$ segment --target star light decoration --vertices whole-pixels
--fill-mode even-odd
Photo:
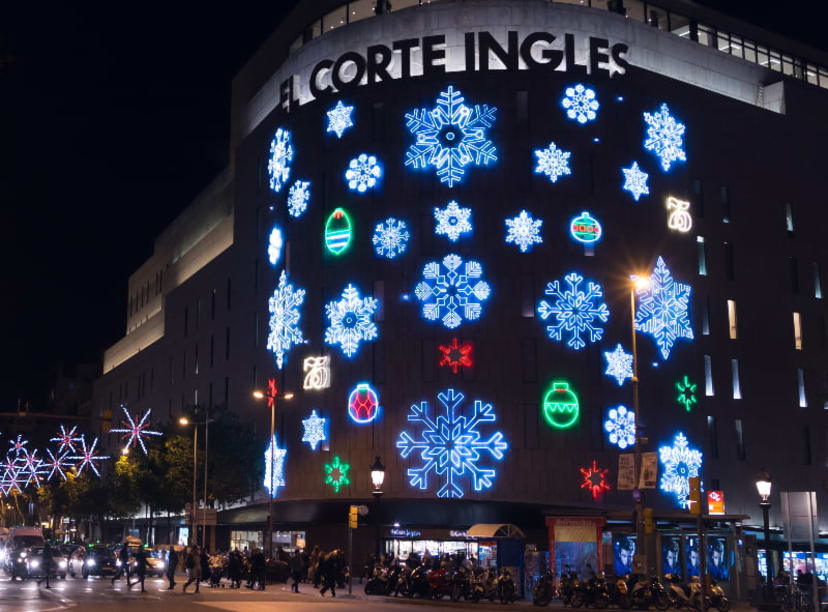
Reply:
[[[151,413],[151,408],[146,411],[136,424],[135,418],[128,412],[126,407],[122,405],[121,408],[126,418],[122,422],[122,427],[118,428],[110,429],[110,433],[120,433],[123,441],[125,441],[124,448],[129,449],[137,442],[146,456],[147,450],[143,440],[149,436],[161,436],[162,432],[149,430],[151,424],[150,420]]]
[[[517,245],[520,249],[521,253],[525,253],[535,244],[541,244],[543,241],[540,235],[540,229],[543,222],[541,219],[535,220],[526,210],[522,210],[519,215],[513,218],[505,220],[507,231],[505,242]]]
[[[284,475],[284,464],[287,450],[278,448],[275,434],[271,439],[269,444],[265,452],[265,472],[263,484],[265,488],[273,498],[276,496],[279,487],[286,487]]]
[[[348,476],[348,472],[350,468],[350,464],[341,462],[339,456],[335,455],[330,463],[323,466],[325,474],[325,484],[329,485],[333,488],[335,493],[339,493],[340,487],[350,485],[350,480]]]
[[[620,405],[615,408],[610,409],[607,414],[607,418],[604,422],[604,428],[608,435],[609,442],[617,446],[622,450],[631,447],[635,444],[635,436],[636,432],[635,419],[635,413],[628,410],[624,405]]]
[[[685,124],[678,122],[672,116],[666,103],[662,103],[658,111],[651,113],[647,112],[643,113],[644,120],[647,125],[646,137],[644,143],[645,150],[653,152],[660,159],[662,168],[666,172],[670,170],[672,164],[677,161],[687,161],[683,145],[683,136],[685,132]]]
[[[471,232],[473,228],[470,218],[471,218],[471,208],[460,207],[456,201],[452,200],[443,208],[434,207],[435,227],[435,235],[444,235],[452,242],[456,242],[461,234]]]
[[[319,442],[328,440],[326,431],[327,423],[327,419],[318,416],[315,408],[308,418],[302,420],[303,432],[302,442],[307,442],[312,450],[316,450]]]
[[[588,122],[596,119],[599,106],[594,90],[579,83],[571,87],[566,88],[564,97],[561,100],[561,105],[565,110],[568,118],[574,120],[583,125]]]
[[[311,183],[308,181],[296,180],[290,188],[288,194],[287,203],[289,214],[293,217],[300,217],[307,209],[310,197],[310,189]]]
[[[80,442],[80,437],[76,435],[77,426],[72,426],[68,432],[62,423],[59,427],[59,432],[56,437],[49,440],[52,442],[58,442],[58,451],[61,453],[66,451],[71,452],[75,452],[75,444]]]
[[[689,478],[699,476],[702,465],[703,455],[699,450],[689,447],[687,439],[682,432],[677,432],[671,445],[664,445],[659,448],[659,459],[662,464],[663,469],[659,487],[666,494],[673,494],[681,507],[685,508],[689,507]]]
[[[420,437],[415,439],[405,431],[401,432],[396,443],[402,458],[406,459],[413,453],[418,454],[422,466],[408,468],[407,473],[411,487],[427,490],[430,475],[444,482],[437,492],[437,496],[443,498],[462,498],[465,494],[458,481],[465,477],[470,477],[473,489],[477,492],[493,487],[496,469],[478,465],[486,453],[495,460],[502,460],[509,445],[501,431],[494,432],[489,438],[483,438],[478,428],[482,424],[495,422],[496,416],[492,404],[476,400],[470,417],[458,414],[465,395],[451,388],[438,394],[438,400],[442,407],[442,413],[434,418],[429,415],[429,406],[425,400],[411,406],[408,416],[409,423],[421,423],[423,427]]]
[[[345,105],[340,99],[334,107],[327,111],[327,115],[328,123],[326,131],[328,133],[334,132],[340,139],[345,130],[353,126],[353,121],[351,116],[354,106]]]
[[[66,480],[65,470],[71,469],[72,464],[68,459],[69,451],[61,452],[59,451],[57,455],[54,454],[51,449],[47,449],[48,458],[44,459],[42,465],[44,471],[48,471],[46,478],[47,481],[51,481],[52,477],[57,474],[64,480]]]
[[[698,401],[696,396],[697,384],[691,382],[686,375],[682,379],[675,383],[675,386],[678,393],[677,402],[684,407],[687,412],[690,412],[692,408],[696,405]]]
[[[646,288],[638,290],[639,302],[635,320],[636,330],[652,335],[665,361],[669,358],[672,347],[677,340],[683,338],[690,340],[695,339],[688,312],[691,289],[689,284],[679,283],[674,280],[662,257],[660,255]]]
[[[597,462],[593,460],[592,465],[585,468],[579,468],[583,479],[580,488],[588,490],[596,501],[602,496],[605,491],[609,491],[611,487],[607,482],[606,477],[610,470],[597,467]]]
[[[382,174],[382,167],[378,162],[376,156],[363,153],[350,161],[345,173],[345,178],[347,182],[349,189],[355,190],[359,193],[364,193],[370,188],[374,188],[377,184]]]
[[[488,299],[491,291],[489,284],[482,280],[483,268],[478,262],[470,260],[464,263],[460,255],[448,254],[440,263],[432,261],[424,266],[423,279],[415,288],[415,295],[423,304],[423,317],[432,321],[440,319],[446,328],[453,329],[459,326],[465,319],[471,321],[478,319],[482,313],[482,303]]]
[[[537,158],[537,165],[534,170],[536,174],[543,174],[547,176],[552,183],[556,183],[559,177],[572,174],[569,164],[571,153],[558,148],[554,142],[551,142],[546,149],[537,149],[533,152]]]
[[[111,458],[108,456],[101,456],[97,450],[95,450],[98,443],[98,438],[96,437],[90,446],[87,446],[85,435],[82,435],[80,442],[80,454],[67,457],[68,459],[78,461],[76,465],[77,469],[77,474],[81,475],[87,466],[100,478],[100,473],[96,466],[96,462]]]
[[[402,255],[406,250],[410,235],[407,229],[407,225],[404,221],[389,217],[383,222],[377,224],[372,239],[376,254],[390,259],[394,259],[397,255]]]
[[[343,353],[349,358],[353,356],[359,347],[360,341],[371,341],[376,339],[378,335],[378,328],[372,320],[373,315],[379,306],[379,301],[371,296],[362,298],[358,289],[349,283],[343,291],[340,299],[329,302],[325,307],[326,315],[329,320],[329,325],[325,331],[325,343],[332,345],[339,345]]]
[[[649,175],[641,170],[637,162],[634,162],[629,168],[621,168],[624,178],[623,190],[627,190],[633,197],[637,203],[642,195],[649,195],[649,188],[647,182]]]
[[[280,258],[283,245],[283,236],[280,228],[274,226],[269,236],[268,249],[267,248],[268,260],[271,265],[276,265]]]
[[[473,345],[469,343],[460,344],[458,338],[454,337],[449,345],[439,345],[439,350],[442,356],[438,365],[451,368],[454,374],[458,374],[460,367],[469,368],[473,363],[472,359]]]
[[[545,294],[555,299],[551,304],[545,300],[540,300],[537,310],[541,320],[545,321],[554,315],[554,323],[547,326],[548,335],[552,340],[563,341],[565,333],[569,338],[565,341],[569,347],[578,350],[587,345],[582,335],[586,335],[590,342],[596,342],[602,338],[603,328],[597,324],[601,322],[606,323],[609,317],[609,310],[606,304],[598,299],[603,297],[602,285],[588,280],[586,291],[580,288],[585,278],[576,272],[572,272],[563,277],[568,289],[563,289],[559,281],[548,282]]]
[[[616,379],[618,386],[622,386],[626,379],[632,379],[633,375],[633,356],[625,352],[621,344],[619,342],[613,351],[604,351],[604,356],[607,361],[607,367],[605,374]]]
[[[294,150],[292,144],[292,133],[288,130],[281,127],[276,130],[270,146],[270,156],[268,162],[269,185],[272,190],[278,193],[286,183],[289,177],[294,154]]]
[[[421,108],[405,114],[406,126],[416,139],[415,143],[410,145],[405,155],[405,165],[418,169],[435,168],[440,181],[450,188],[462,180],[469,165],[481,166],[497,160],[496,148],[486,135],[486,130],[494,124],[497,108],[486,105],[466,106],[461,92],[448,85],[447,90],[440,93],[435,107],[431,109]]]
[[[286,271],[282,270],[279,283],[272,296],[269,300],[269,310],[271,314],[269,322],[270,330],[266,348],[274,353],[277,366],[281,370],[286,360],[286,355],[294,345],[302,344],[306,342],[299,324],[301,316],[300,308],[303,304],[306,293],[304,289],[294,288],[293,284],[288,282]]]

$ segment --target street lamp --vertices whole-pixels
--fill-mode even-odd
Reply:
[[[375,499],[379,500],[383,494],[382,487],[385,476],[385,467],[382,463],[379,456],[376,456],[373,465],[370,466],[370,470],[371,480],[375,489],[372,493]]]
[[[198,435],[198,428],[197,423],[193,419],[193,474],[192,497],[192,504],[190,520],[190,526],[189,543],[196,544],[196,523],[197,501],[196,497],[197,483],[197,461]],[[192,423],[187,417],[183,416],[178,419],[178,423],[185,428]]]
[[[634,490],[638,493],[635,498],[636,542],[636,554],[639,564],[638,571],[643,574],[647,569],[647,549],[644,541],[645,537],[643,515],[643,493],[639,489],[642,465],[642,451],[639,400],[639,387],[636,328],[635,326],[636,310],[635,296],[637,291],[644,291],[649,287],[650,281],[648,276],[634,274],[631,278],[630,293],[630,313],[633,365],[632,387],[633,391],[633,406],[635,430],[634,462],[635,480]]]
[[[760,506],[763,514],[763,526],[765,547],[766,569],[766,579],[765,600],[771,603],[774,599],[772,576],[773,572],[771,559],[770,542],[769,512],[771,505],[769,500],[771,493],[772,484],[770,475],[762,468],[757,476],[756,485],[757,491],[761,498]]]

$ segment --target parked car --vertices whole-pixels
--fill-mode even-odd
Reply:
[[[112,551],[104,546],[100,545],[90,548],[80,547],[74,551],[68,562],[68,573],[73,577],[81,577],[85,579],[90,576],[113,576],[117,571],[116,562],[116,558]]]
[[[26,557],[27,577],[32,578],[39,578],[44,576],[44,553],[45,549],[39,545],[28,549],[28,553]],[[50,576],[58,577],[62,579],[66,579],[67,569],[67,561],[57,548],[51,549],[52,562],[50,568]]]

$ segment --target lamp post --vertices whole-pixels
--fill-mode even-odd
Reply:
[[[273,553],[272,546],[272,542],[274,515],[274,503],[275,489],[274,484],[273,455],[276,449],[274,444],[275,430],[275,420],[276,400],[280,398],[282,399],[289,400],[293,398],[294,394],[290,392],[279,394],[275,379],[268,379],[268,391],[254,390],[252,394],[255,400],[261,400],[266,398],[271,411],[270,418],[270,435],[269,442],[272,446],[271,447],[270,485],[268,511],[268,536],[266,549],[272,558]]]
[[[372,494],[377,504],[376,520],[377,538],[377,560],[382,553],[381,548],[381,520],[379,514],[379,504],[383,495],[382,486],[384,482],[385,474],[385,467],[382,463],[380,457],[376,455],[374,463],[369,467],[371,479],[374,488]]]
[[[197,498],[196,500],[197,482],[197,450],[198,446],[197,442],[198,438],[197,433],[197,423],[193,420],[193,475],[192,498],[192,507],[190,521],[191,528],[188,540],[190,545],[195,544],[196,540],[195,534],[196,528]],[[190,424],[190,420],[186,417],[179,417],[179,424],[186,427]]]
[[[761,498],[760,506],[763,514],[763,531],[766,554],[766,578],[765,601],[769,603],[775,600],[773,589],[773,573],[770,546],[770,536],[769,513],[771,505],[769,500],[771,493],[772,484],[770,475],[763,468],[757,476],[756,485],[757,491]]]
[[[635,433],[634,460],[635,483],[634,490],[637,494],[634,498],[635,502],[634,510],[636,526],[636,556],[638,560],[638,572],[643,573],[647,571],[647,549],[644,542],[645,535],[643,515],[643,491],[639,489],[642,465],[642,440],[640,422],[639,385],[637,347],[637,337],[635,324],[636,308],[635,293],[644,290],[649,286],[649,278],[646,276],[632,275],[630,289],[630,305],[631,341],[633,361],[633,373],[632,380]]]

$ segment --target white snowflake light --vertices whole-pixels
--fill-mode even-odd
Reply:
[[[10,453],[14,453],[14,456],[17,457],[28,443],[28,440],[24,440],[21,434],[18,434],[15,439],[9,440],[10,447],[7,452]]]
[[[151,424],[150,420],[151,408],[146,411],[137,423],[132,415],[127,410],[122,404],[121,408],[125,416],[125,420],[121,422],[123,427],[110,429],[110,433],[120,433],[124,442],[124,448],[129,449],[137,442],[141,447],[145,456],[147,451],[144,441],[147,436],[161,436],[162,432],[149,430]]]
[[[391,217],[376,225],[372,241],[377,255],[386,257],[392,259],[405,252],[410,235],[407,229],[407,224],[403,221]]]
[[[461,405],[465,396],[451,388],[438,394],[438,400],[442,407],[442,413],[435,418],[429,415],[428,403],[423,401],[410,407],[408,422],[422,424],[423,428],[419,438],[413,438],[406,430],[400,433],[396,444],[402,458],[406,459],[413,453],[418,453],[421,466],[408,468],[407,473],[411,487],[427,490],[430,476],[443,482],[436,495],[442,498],[462,498],[465,494],[458,482],[464,477],[470,478],[474,491],[479,492],[492,487],[496,476],[496,469],[479,465],[483,455],[487,454],[497,460],[502,460],[509,445],[502,432],[497,431],[488,438],[483,438],[478,425],[495,422],[496,416],[492,404],[475,400],[472,415],[463,417]]]
[[[497,108],[486,105],[466,106],[461,92],[449,85],[446,91],[441,92],[433,109],[417,109],[405,115],[406,126],[416,139],[409,147],[406,153],[405,165],[418,169],[435,168],[440,181],[452,187],[463,179],[468,165],[482,166],[497,160],[496,148],[486,136],[486,130],[494,124]]]
[[[366,192],[369,188],[375,187],[382,174],[382,167],[375,156],[363,153],[351,160],[345,174],[345,178],[347,182],[349,189],[362,193]]]
[[[423,280],[415,287],[415,295],[423,304],[423,317],[431,321],[440,319],[446,328],[453,329],[459,326],[465,319],[471,321],[478,319],[482,313],[482,303],[488,299],[491,291],[489,284],[482,280],[483,268],[478,262],[470,260],[464,263],[460,255],[448,254],[440,263],[433,261],[426,264],[423,271]]]
[[[17,457],[16,461],[18,462],[20,480],[24,488],[33,483],[39,490],[41,477],[45,472],[42,465],[43,461],[37,455],[37,449],[30,451],[24,448],[21,451],[21,455]]]
[[[637,162],[634,162],[630,168],[621,168],[625,181],[622,189],[626,190],[632,195],[637,203],[642,195],[649,195],[649,188],[647,182],[649,175],[641,170]]]
[[[78,461],[77,466],[77,474],[81,475],[84,469],[88,466],[96,475],[100,477],[100,473],[96,466],[96,462],[111,458],[108,456],[103,456],[99,455],[99,451],[95,451],[98,441],[97,436],[88,448],[83,434],[80,441],[81,450],[79,455],[66,457],[69,459]]]
[[[42,465],[45,471],[49,471],[46,477],[46,481],[51,481],[52,477],[56,474],[60,475],[64,481],[66,479],[65,470],[71,469],[72,463],[68,459],[68,455],[69,451],[61,452],[59,451],[56,456],[50,449],[47,449],[48,458],[44,460]]]
[[[311,183],[308,181],[296,180],[290,188],[288,194],[287,203],[289,214],[294,217],[300,217],[307,209],[310,197],[310,189]]]
[[[647,287],[638,291],[639,302],[635,320],[636,330],[652,335],[664,359],[668,360],[673,344],[682,337],[689,340],[695,339],[688,311],[691,292],[690,284],[679,283],[674,280],[662,257],[659,257]]]
[[[319,442],[328,440],[326,431],[327,425],[327,419],[318,416],[315,408],[308,418],[302,420],[303,432],[302,442],[306,442],[310,445],[311,449],[315,451]]]
[[[75,452],[75,444],[80,441],[80,437],[76,435],[77,426],[72,426],[68,432],[65,427],[61,423],[59,432],[55,438],[51,438],[50,441],[54,442],[58,442],[58,449],[59,453],[66,451]]]
[[[332,345],[339,345],[346,356],[351,357],[355,354],[361,341],[371,341],[377,338],[378,332],[376,324],[372,321],[372,317],[379,305],[379,301],[372,297],[361,298],[358,289],[350,284],[343,291],[341,299],[329,302],[325,307],[329,325],[325,331],[325,342]]]
[[[434,215],[436,224],[435,229],[435,235],[445,235],[451,242],[456,242],[460,235],[472,231],[473,227],[471,221],[471,208],[460,207],[456,201],[452,200],[444,208],[434,207]]]
[[[3,495],[7,495],[13,490],[15,490],[22,495],[24,485],[21,478],[21,468],[16,465],[3,467],[0,478],[0,491]]]
[[[607,367],[605,374],[616,379],[618,386],[622,386],[626,379],[632,379],[633,375],[633,356],[625,352],[621,344],[619,342],[613,351],[604,351],[604,356],[607,361]]]
[[[554,184],[560,176],[571,175],[569,164],[571,153],[558,148],[552,141],[546,149],[537,149],[533,152],[537,158],[537,165],[534,171],[538,174],[545,174]]]
[[[578,350],[585,346],[586,342],[582,336],[586,335],[590,342],[595,342],[601,339],[604,329],[597,324],[601,322],[606,323],[609,316],[608,306],[600,300],[603,296],[601,285],[592,281],[588,281],[586,291],[579,288],[585,279],[575,271],[563,277],[568,289],[563,289],[558,280],[548,283],[545,294],[554,298],[552,305],[545,300],[539,302],[537,311],[544,322],[554,314],[554,323],[546,327],[550,339],[561,341],[565,333],[568,337],[567,345],[572,348]]]
[[[280,228],[275,226],[274,226],[270,234],[268,247],[267,251],[268,255],[268,261],[275,266],[280,259],[283,246],[283,236]]]
[[[659,487],[663,493],[675,495],[680,506],[684,508],[689,507],[689,478],[699,476],[702,465],[703,455],[699,450],[689,447],[687,439],[682,432],[677,432],[671,445],[666,445],[659,447],[659,459],[663,467]]]
[[[334,132],[340,139],[346,129],[353,126],[352,113],[354,107],[345,105],[340,99],[334,107],[327,111],[327,115],[328,123],[326,133]]]
[[[679,161],[687,161],[683,146],[683,136],[685,132],[685,125],[679,122],[671,115],[667,104],[663,103],[658,111],[653,113],[645,112],[643,114],[647,129],[644,145],[645,150],[653,152],[660,159],[662,168],[666,172],[670,170],[672,163]]]
[[[599,104],[594,90],[579,83],[571,87],[566,88],[565,95],[561,100],[561,105],[565,110],[568,118],[574,120],[581,124],[595,120],[597,116],[596,112],[599,108]]]
[[[626,406],[620,405],[618,407],[610,409],[608,412],[607,418],[604,422],[604,428],[608,435],[609,442],[617,446],[622,450],[635,445],[635,413],[627,410]]]
[[[293,284],[288,282],[286,271],[282,270],[278,285],[269,301],[269,311],[271,315],[269,323],[270,330],[267,343],[267,349],[273,351],[278,369],[282,369],[287,354],[294,345],[306,343],[299,323],[301,316],[300,308],[304,302],[305,290],[294,288]]]
[[[272,190],[278,193],[289,178],[291,166],[294,155],[294,150],[292,144],[292,135],[290,131],[280,127],[276,131],[270,145],[270,157],[268,163],[268,173],[270,178],[269,183]]]
[[[275,434],[271,440],[265,452],[265,472],[263,484],[272,497],[276,496],[278,488],[286,486],[284,474],[284,463],[286,456],[287,449],[278,448]]]
[[[540,235],[540,228],[543,222],[542,220],[535,220],[527,211],[522,210],[519,215],[513,218],[504,220],[507,227],[506,243],[513,243],[518,246],[523,254],[532,248],[533,244],[541,244],[543,241]]]

